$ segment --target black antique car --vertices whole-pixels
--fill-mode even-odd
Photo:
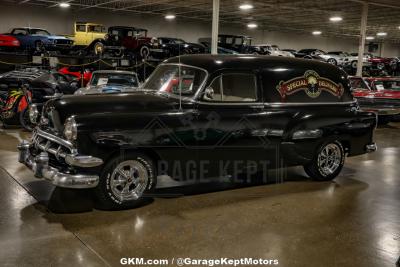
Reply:
[[[269,53],[265,51],[264,51],[258,46],[253,46],[252,43],[252,38],[248,36],[236,35],[221,34],[219,35],[218,36],[218,47],[235,51],[236,52],[242,54],[253,54],[268,55]],[[211,42],[211,38],[199,38],[199,42],[206,45],[206,46],[210,46]]]
[[[144,84],[143,91],[124,94],[70,96],[48,101],[43,110],[42,119],[30,142],[23,141],[19,146],[19,161],[32,168],[36,177],[43,177],[59,187],[78,188],[93,188],[98,205],[107,209],[131,207],[150,197],[159,175],[168,175],[175,179],[188,180],[199,180],[212,177],[233,177],[264,172],[265,168],[279,168],[285,166],[302,165],[309,176],[316,180],[332,180],[340,173],[346,156],[354,156],[374,151],[373,132],[377,124],[375,113],[359,111],[350,91],[346,73],[332,65],[316,61],[280,57],[216,55],[187,55],[169,59],[160,64]]]
[[[204,54],[206,50],[205,46],[201,45],[202,44],[190,43],[185,41],[181,39],[168,37],[158,37],[157,39],[160,46],[164,51],[165,55],[167,58],[169,57],[182,55],[187,54]]]

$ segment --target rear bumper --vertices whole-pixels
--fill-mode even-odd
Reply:
[[[366,145],[366,152],[369,153],[375,152],[377,150],[377,146],[376,143],[373,143]]]
[[[53,154],[54,151],[49,148],[43,147],[34,143],[30,143],[26,141],[22,141],[18,146],[19,156],[18,161],[22,163],[32,170],[36,178],[43,178],[49,181],[56,186],[67,188],[92,188],[97,186],[99,181],[99,176],[97,175],[81,173],[70,173],[69,171],[63,172],[58,168],[49,165],[49,153]],[[62,157],[65,159],[65,163],[71,166],[75,166],[83,168],[88,168],[101,165],[103,162],[102,160],[91,156],[87,156],[71,154],[59,154],[58,157]],[[31,149],[39,149],[40,153],[34,155],[31,153]]]

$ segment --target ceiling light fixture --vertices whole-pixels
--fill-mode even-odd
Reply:
[[[329,20],[333,22],[338,22],[343,20],[342,17],[336,16],[332,17],[329,19]]]
[[[388,34],[385,32],[379,32],[375,35],[380,36],[385,36]]]
[[[63,2],[59,3],[59,6],[63,8],[67,8],[71,6],[70,5],[68,2]]]
[[[258,26],[258,25],[254,23],[251,23],[247,24],[247,27],[250,28],[257,28]]]
[[[176,16],[171,14],[168,15],[167,16],[166,14],[165,19],[170,20],[172,20],[176,18]]]
[[[253,8],[253,5],[249,4],[243,4],[238,7],[242,10],[248,10]]]
[[[323,33],[320,31],[313,31],[312,34],[315,35],[320,35]]]
[[[369,40],[373,40],[376,38],[372,36],[368,36],[364,39]]]

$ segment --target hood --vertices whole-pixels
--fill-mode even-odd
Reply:
[[[54,110],[58,114],[60,123],[63,123],[69,116],[84,114],[83,115],[105,113],[121,113],[144,112],[148,112],[167,111],[177,109],[179,106],[179,102],[177,99],[159,95],[149,92],[142,91],[138,92],[115,94],[104,94],[82,95],[75,95],[63,96],[62,98],[49,100],[46,104],[43,112],[45,114],[51,110]]]

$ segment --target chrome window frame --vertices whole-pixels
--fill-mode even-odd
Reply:
[[[191,68],[200,70],[204,72],[206,74],[197,91],[191,96],[190,97],[186,96],[179,95],[173,94],[167,94],[172,98],[174,98],[192,102],[196,100],[200,91],[201,91],[207,82],[208,81],[209,73],[206,69],[199,67],[191,65],[180,63],[162,63],[156,68],[163,66],[169,66],[167,65],[174,66],[178,66]],[[151,78],[155,75],[155,69],[152,73],[146,80],[142,87],[143,89],[147,89],[155,91],[157,93],[162,94],[157,90],[146,88],[146,85]]]

